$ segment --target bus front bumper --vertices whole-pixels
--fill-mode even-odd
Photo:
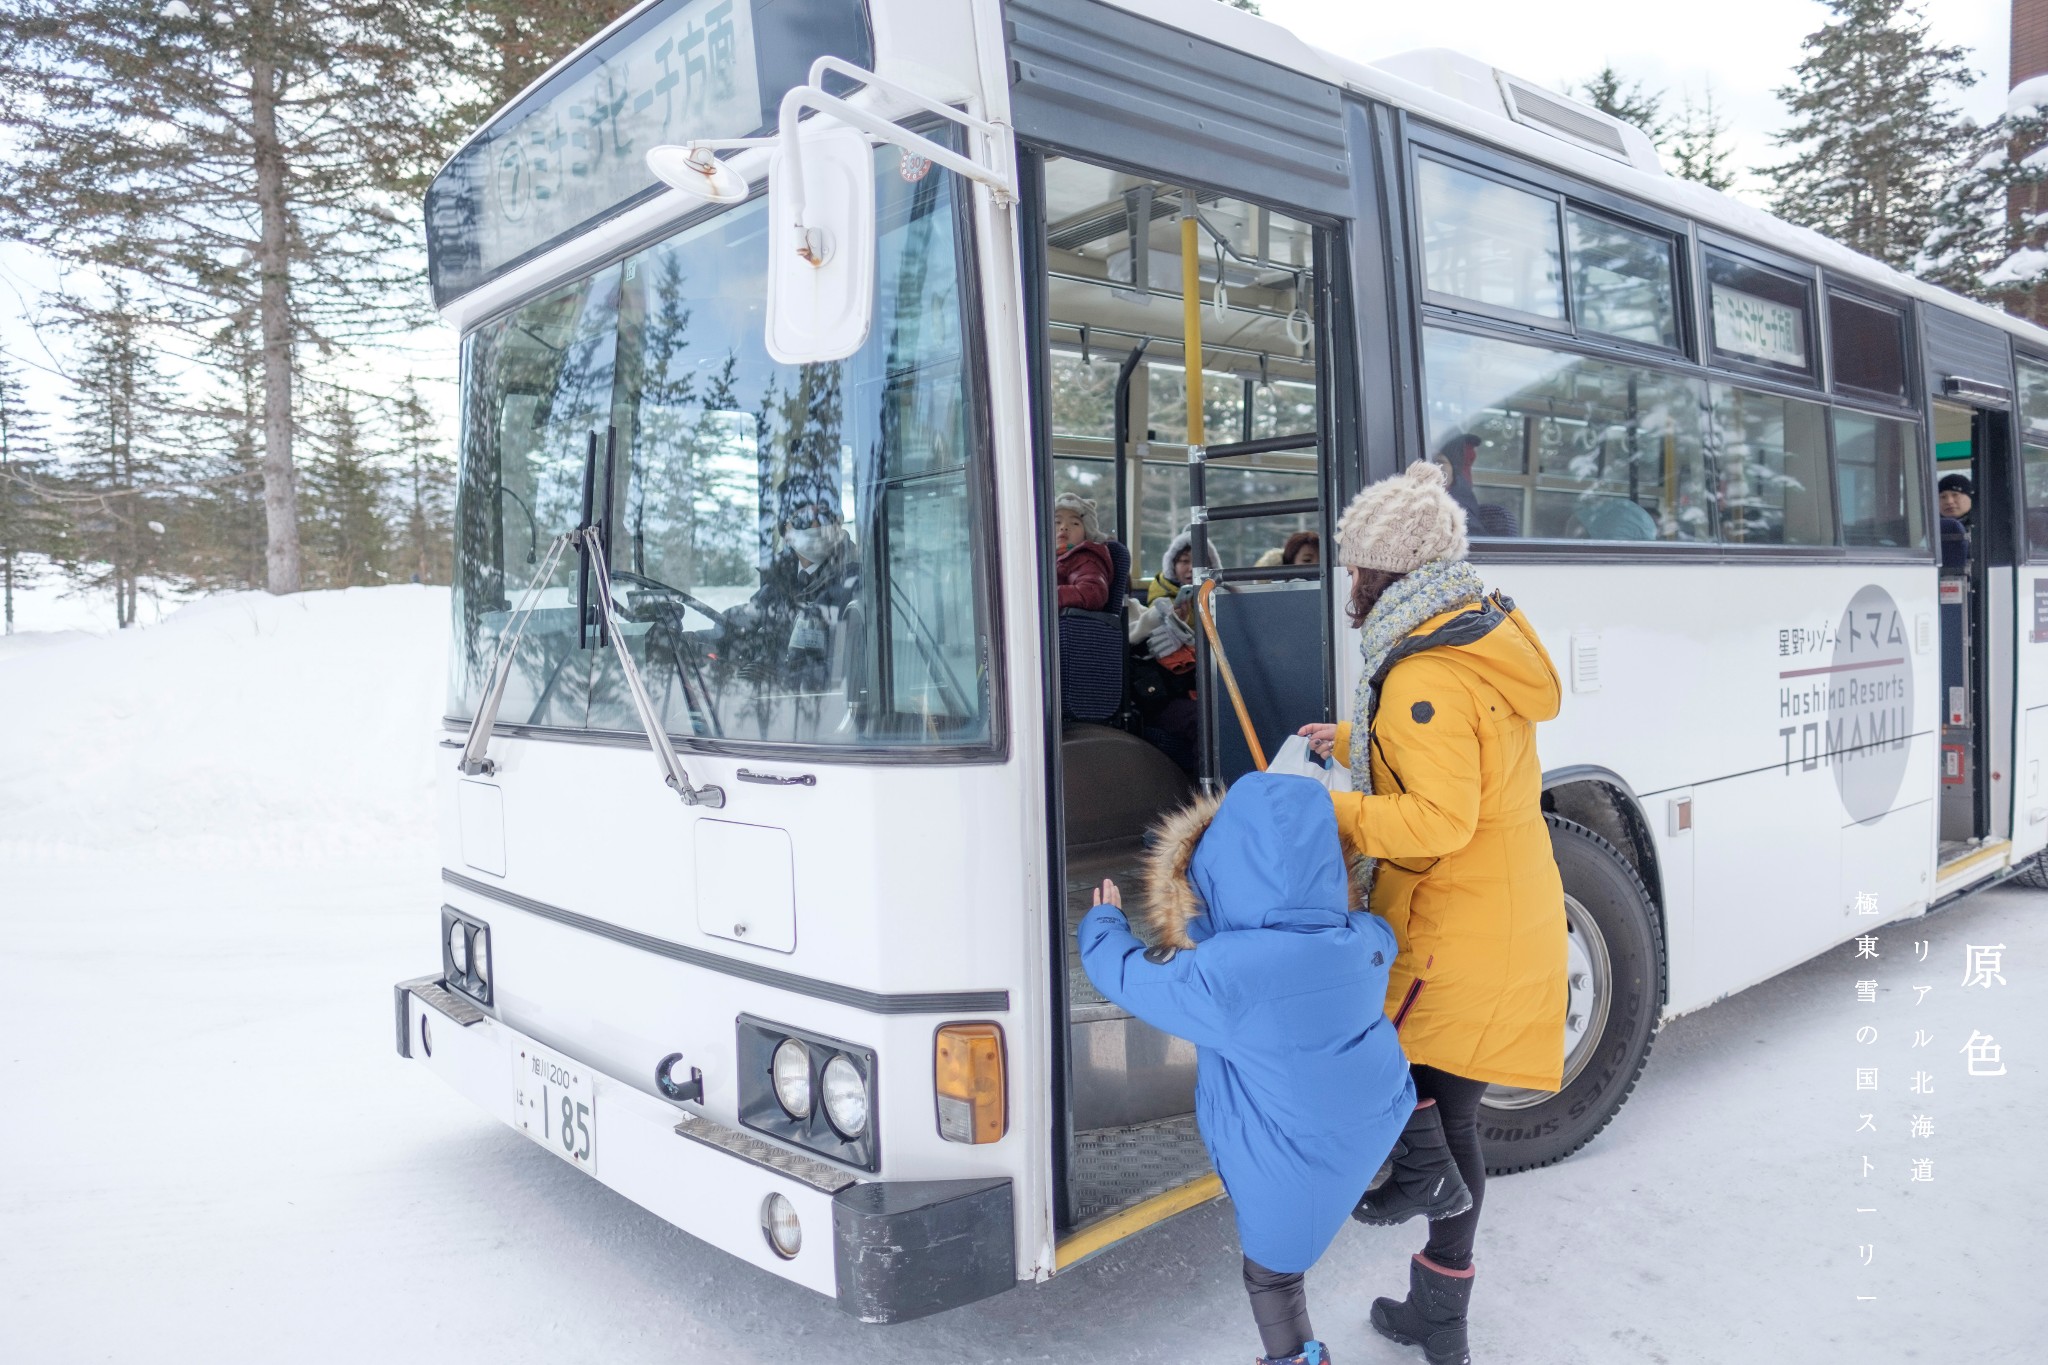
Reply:
[[[592,1177],[673,1225],[751,1264],[832,1298],[847,1312],[864,1322],[903,1322],[984,1298],[1015,1286],[1014,1217],[1010,1180],[864,1181],[829,1163],[707,1118],[690,1106],[665,1102],[589,1067],[602,1136]],[[516,1128],[511,1058],[520,1044],[539,1045],[428,976],[395,986],[396,1042],[400,1056],[421,1063],[497,1120]],[[770,1243],[762,1213],[768,1196],[780,1193],[795,1210],[804,1233],[798,1252],[786,1258]]]

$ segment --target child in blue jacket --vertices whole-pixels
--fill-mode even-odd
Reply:
[[[1235,1209],[1244,1261],[1243,1275],[1268,1362],[1328,1360],[1308,1320],[1303,1280],[1365,1191],[1416,1106],[1415,1088],[1383,1003],[1397,940],[1384,920],[1352,905],[1351,887],[1331,804],[1325,788],[1306,777],[1255,773],[1169,819],[1158,832],[1146,871],[1150,948],[1130,931],[1115,882],[1105,881],[1078,932],[1084,970],[1105,997],[1143,1021],[1198,1045],[1196,1113],[1203,1140]]]

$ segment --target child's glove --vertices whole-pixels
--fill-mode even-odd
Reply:
[[[1146,637],[1147,648],[1154,659],[1169,666],[1169,658],[1183,650],[1192,651],[1195,636],[1191,627],[1183,623],[1171,609],[1158,613],[1157,622]]]

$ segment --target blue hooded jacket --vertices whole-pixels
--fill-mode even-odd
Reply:
[[[1271,1271],[1304,1272],[1320,1257],[1383,1162],[1414,1107],[1415,1093],[1396,1035],[1382,1008],[1397,941],[1387,922],[1366,911],[1349,911],[1349,882],[1331,803],[1324,787],[1306,777],[1252,773],[1237,781],[1202,830],[1200,817],[1169,822],[1154,864],[1185,871],[1201,907],[1185,897],[1185,934],[1176,933],[1173,887],[1153,893],[1152,920],[1162,942],[1193,941],[1194,948],[1147,950],[1114,905],[1093,908],[1078,930],[1083,967],[1103,996],[1149,1024],[1198,1045],[1196,1112],[1201,1135],[1235,1209],[1243,1253]]]

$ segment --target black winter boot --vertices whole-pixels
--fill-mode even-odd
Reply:
[[[1396,1225],[1421,1212],[1430,1221],[1455,1216],[1471,1210],[1473,1200],[1447,1145],[1436,1104],[1414,1110],[1396,1142],[1390,1158],[1392,1168],[1383,1181],[1363,1195],[1351,1215],[1359,1221],[1374,1225]]]
[[[1411,1261],[1409,1296],[1403,1301],[1376,1297],[1370,1311],[1370,1322],[1379,1333],[1402,1345],[1422,1345],[1428,1365],[1470,1365],[1467,1337],[1467,1309],[1475,1272],[1471,1269],[1460,1272],[1446,1271],[1418,1253]]]

